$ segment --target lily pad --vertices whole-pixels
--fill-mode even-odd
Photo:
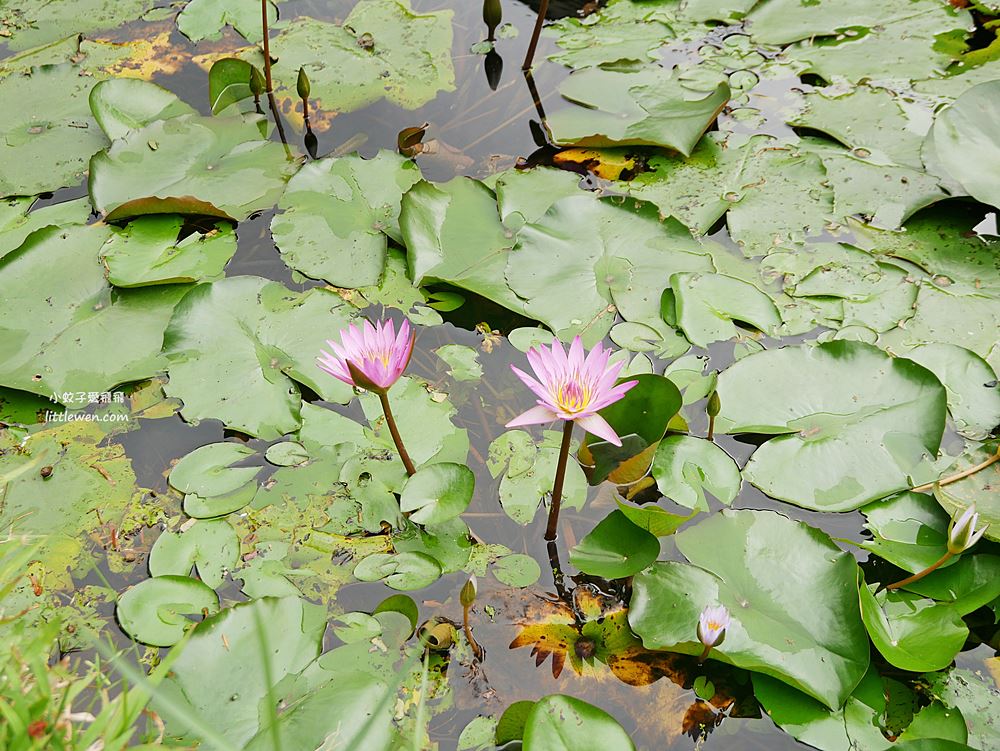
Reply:
[[[202,581],[185,576],[166,575],[144,580],[124,592],[118,599],[117,616],[122,629],[137,641],[154,646],[171,646],[180,640],[192,622],[187,616],[216,613],[219,607],[218,595]]]
[[[961,514],[974,503],[980,516],[980,523],[990,525],[985,534],[988,539],[1000,542],[1000,495],[996,492],[1000,482],[1000,461],[994,461],[992,464],[959,481],[946,485],[935,485],[934,495],[943,508],[955,517]],[[949,468],[948,474],[961,472],[988,461],[1000,451],[1000,441],[992,440],[976,448],[972,448],[964,453],[953,466]]]
[[[706,348],[711,342],[728,340],[739,335],[739,330],[733,321],[746,323],[767,334],[773,334],[782,321],[779,312],[770,298],[752,284],[721,274],[679,273],[670,276],[670,287],[674,292],[677,324],[691,343]]]
[[[4,8],[3,25],[7,44],[11,50],[24,50],[56,41],[68,36],[112,28],[139,17],[154,4],[152,0],[84,0],[78,3],[68,4],[43,0],[27,0],[16,5]]]
[[[950,518],[933,498],[926,494],[907,491],[892,498],[862,507],[867,520],[865,526],[872,534],[873,539],[861,541],[861,547],[878,555],[896,566],[912,573],[923,571],[941,558],[947,550],[947,534]],[[954,565],[954,560],[945,565]]]
[[[1000,595],[1000,556],[978,553],[960,556],[953,565],[937,570],[917,581],[905,586],[905,589],[940,602],[952,605],[961,616],[965,616],[986,605],[995,601]]]
[[[6,255],[0,262],[0,271],[6,283],[0,306],[0,384],[47,396],[57,395],[58,400],[67,404],[66,392],[105,392],[120,384],[149,377],[162,370],[165,364],[160,352],[163,332],[177,302],[189,289],[184,285],[170,285],[115,292],[107,282],[97,252],[109,237],[111,231],[105,226],[71,226],[63,228],[49,227],[33,232],[17,250]]]
[[[222,277],[224,268],[236,251],[236,236],[230,224],[220,221],[204,234],[194,231],[181,238],[184,217],[170,215],[135,218],[123,230],[115,231],[99,253],[108,270],[108,280],[117,287],[138,287],[156,284],[212,281]]]
[[[716,425],[720,432],[778,435],[759,447],[743,470],[744,477],[769,495],[813,510],[846,511],[910,486],[909,475],[924,459],[936,457],[944,429],[945,390],[932,373],[910,361],[892,358],[874,346],[843,340],[812,346],[798,346],[757,353],[740,360],[720,375],[717,389],[723,406]]]
[[[591,68],[577,72],[560,85],[559,92],[569,105],[550,114],[546,123],[554,141],[560,145],[587,146],[645,145],[663,146],[689,156],[699,139],[714,121],[731,96],[728,84],[722,80],[709,94],[688,88],[673,72],[658,66],[646,66],[633,71],[619,71]]]
[[[475,485],[475,478],[473,473],[467,466],[453,463],[437,463],[423,467],[408,479],[401,492],[400,507],[403,512],[409,512],[411,521],[418,524],[438,524],[459,516],[468,506],[473,496]]]
[[[420,170],[409,160],[392,152],[382,151],[368,161],[357,155],[324,158],[306,165],[291,179],[279,205],[281,212],[272,220],[271,231],[285,263],[308,276],[325,280],[335,286],[353,288],[376,284],[383,275],[388,236],[400,243],[399,214],[402,195],[421,179]]]
[[[670,24],[675,20],[669,9],[661,6],[624,1],[610,3],[582,19],[567,17],[549,25],[548,30],[558,33],[556,43],[562,50],[548,59],[575,69],[613,64],[650,62],[658,60],[657,49],[676,36]]]
[[[0,195],[31,195],[81,183],[87,168],[87,161],[108,143],[90,112],[87,99],[94,82],[92,78],[85,77],[77,67],[66,64],[36,69],[29,74],[14,74],[0,80],[0,100],[3,104],[0,120],[0,130],[4,135],[0,145]],[[21,106],[26,102],[32,102],[32,107]]]
[[[280,284],[256,277],[232,277],[209,284],[197,285],[178,306],[164,336],[164,351],[169,363],[170,380],[165,391],[183,400],[182,414],[187,420],[219,419],[232,428],[269,440],[299,428],[301,400],[296,382],[307,386],[327,400],[345,402],[354,397],[351,387],[325,374],[314,363],[327,338],[348,325],[350,318],[343,300],[332,292],[318,288],[295,294]]]
[[[375,581],[384,580],[385,584],[393,589],[406,591],[421,589],[430,585],[441,576],[441,567],[432,556],[420,552],[402,552],[394,554],[384,553],[376,553],[361,560],[354,569],[354,576],[361,581]]]
[[[190,0],[177,17],[178,30],[194,43],[204,39],[216,40],[221,38],[224,26],[229,25],[253,44],[262,40],[261,10],[256,3],[247,3],[240,0]],[[272,2],[267,2],[268,25],[273,25],[278,16],[277,9]]]
[[[903,670],[918,671],[940,670],[950,665],[970,634],[957,609],[949,603],[939,603],[912,593],[885,590],[875,593],[859,576],[859,587],[862,618],[876,648],[889,663]]]
[[[196,115],[196,110],[167,89],[150,82],[135,78],[114,78],[97,83],[90,92],[89,105],[95,119],[107,136],[112,141],[125,137],[131,131],[145,127],[154,122],[184,115]]]
[[[163,532],[150,550],[149,561],[150,574],[154,577],[166,575],[189,576],[193,566],[197,567],[198,576],[210,588],[220,587],[225,572],[234,569],[239,559],[240,545],[236,530],[226,521],[199,521],[179,532]]]
[[[205,215],[240,221],[257,211],[274,206],[298,164],[287,156],[281,144],[263,139],[260,127],[264,121],[260,115],[236,115],[210,117],[185,115],[155,121],[145,127],[130,131],[91,159],[89,188],[94,207],[109,221],[117,221],[139,215],[160,213]]]
[[[50,205],[32,210],[36,202],[35,197],[25,196],[17,196],[0,201],[0,259],[17,248],[35,231],[50,226],[85,225],[90,215],[89,203],[83,198]]]
[[[319,100],[321,107],[340,112],[354,111],[383,98],[405,109],[414,109],[427,103],[441,91],[454,91],[454,69],[451,56],[452,40],[452,10],[415,13],[407,0],[360,0],[346,17],[342,25],[301,17],[286,24],[271,42],[271,52],[281,60],[281,70],[289,77],[282,81],[287,92],[294,91],[294,76],[301,66],[306,69],[311,85],[312,96]]]
[[[772,512],[726,510],[674,535],[678,548],[692,563],[659,562],[635,576],[628,621],[647,649],[663,649],[699,655],[703,648],[696,635],[699,615],[706,606],[724,604],[733,618],[724,642],[710,652],[710,657],[774,677],[808,694],[832,709],[840,707],[864,675],[869,663],[869,643],[861,622],[855,587],[858,569],[851,555],[839,550],[824,533]],[[791,570],[798,572],[792,579],[784,573]]]
[[[269,463],[282,467],[299,465],[309,460],[310,455],[307,449],[299,443],[294,441],[283,441],[269,447],[265,453],[265,457]]]
[[[656,536],[636,525],[620,510],[614,510],[606,517],[574,547],[570,551],[570,563],[584,573],[601,577],[609,580],[630,577],[650,565],[660,554],[660,544]]]
[[[249,466],[235,467],[231,466],[256,455],[256,450],[242,444],[233,442],[222,442],[204,445],[183,457],[173,468],[169,476],[169,481],[172,486],[183,493],[197,493],[204,496],[217,496],[237,490],[253,480],[261,470],[261,466]]]
[[[1000,168],[1000,80],[976,85],[966,91],[950,106],[938,113],[928,138],[932,139],[937,163],[973,197],[984,203],[1000,208],[1000,190],[992,177]]]
[[[1000,714],[998,710],[1000,694],[995,685],[991,685],[972,671],[963,669],[954,669],[946,672],[928,674],[921,677],[928,683],[931,694],[942,701],[945,705],[959,710],[967,722],[969,743],[973,748],[985,749],[993,747],[1000,743]]]
[[[1000,424],[1000,386],[997,381],[997,375],[989,364],[974,353],[962,347],[948,343],[936,343],[919,346],[906,353],[906,357],[920,364],[935,374],[945,387],[949,412],[955,422],[958,431],[969,438],[982,439]]]
[[[541,568],[535,559],[530,556],[523,554],[513,553],[499,558],[493,566],[492,571],[497,580],[509,586],[521,588],[530,586],[538,580],[541,574]]]
[[[709,511],[705,490],[725,505],[729,505],[739,492],[742,482],[738,466],[726,452],[712,442],[692,436],[671,435],[664,438],[659,444],[652,463],[652,475],[660,492],[673,501],[687,508],[704,511]]]
[[[433,352],[450,366],[449,375],[457,381],[475,381],[480,379],[483,374],[482,366],[478,360],[478,352],[473,348],[457,344],[449,344],[438,348]]]
[[[635,751],[635,747],[627,733],[613,717],[602,710],[581,700],[568,696],[554,694],[543,698],[534,704],[527,716],[524,726],[523,743],[525,751],[607,751]]]

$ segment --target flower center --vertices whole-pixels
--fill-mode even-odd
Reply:
[[[589,388],[576,381],[569,381],[559,385],[555,394],[555,400],[558,407],[562,410],[569,413],[576,413],[584,410],[591,400],[591,393]]]
[[[707,622],[708,630],[713,631],[721,630],[723,628],[723,624],[711,620]]]

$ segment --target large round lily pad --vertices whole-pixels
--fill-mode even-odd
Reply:
[[[815,510],[846,511],[910,486],[909,475],[925,458],[936,458],[944,427],[946,404],[944,388],[931,372],[909,360],[893,358],[874,346],[852,341],[836,341],[814,346],[804,345],[757,353],[740,360],[720,375],[717,385],[722,407],[716,426],[720,432],[777,435],[756,450],[743,472],[745,478],[769,495]]]
[[[601,709],[576,698],[557,694],[543,698],[534,704],[527,716],[524,726],[523,744],[525,751],[634,751],[635,747],[627,733],[613,717]]]
[[[164,575],[145,580],[125,591],[118,599],[117,616],[123,630],[138,641],[154,646],[171,646],[180,640],[192,622],[188,616],[196,616],[206,612],[210,614],[218,610],[219,603],[217,594],[203,582],[187,576]]]
[[[400,498],[401,511],[410,513],[410,520],[419,524],[439,524],[459,516],[468,506],[472,498],[475,486],[475,476],[467,466],[449,462],[444,462],[429,465],[418,470],[404,485]]]
[[[850,554],[840,551],[824,533],[773,512],[726,510],[674,535],[678,548],[692,563],[659,562],[635,576],[628,622],[647,648],[699,654],[703,648],[696,635],[699,614],[709,605],[723,604],[733,617],[723,644],[712,650],[710,657],[775,677],[820,700],[831,709],[839,707],[861,679],[869,664],[869,642],[860,618],[856,585],[858,567]]]

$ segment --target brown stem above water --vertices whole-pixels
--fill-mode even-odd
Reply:
[[[548,520],[544,540],[549,541],[555,540],[557,536],[557,527],[567,463],[568,459],[574,422],[565,420],[563,435],[553,487]]]
[[[271,71],[271,60],[269,48],[268,6],[269,0],[261,0],[262,18],[263,51],[264,59],[264,68],[266,87],[266,92],[271,93],[273,90]]]
[[[388,428],[401,460],[409,476],[413,476],[416,470],[412,461],[404,446],[391,410],[387,394],[385,393],[378,393],[379,397]]]
[[[467,640],[474,653],[476,659],[482,660],[483,656],[483,650],[473,636],[470,623],[470,613],[471,605],[463,606],[463,629]]]
[[[921,579],[938,568],[950,559],[953,555],[950,551],[946,551],[946,553],[937,561],[926,569],[887,586],[886,590],[894,590],[912,583]]]
[[[549,0],[541,0],[536,21],[525,59],[522,65],[522,70],[529,70],[532,66],[533,59],[542,28],[548,11]]]

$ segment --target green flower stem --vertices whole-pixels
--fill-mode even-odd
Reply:
[[[526,71],[531,69],[534,56],[540,34],[548,11],[549,0],[541,0],[536,21],[525,59],[522,65],[522,70]]]
[[[708,422],[707,440],[714,441],[715,415],[709,415]]]
[[[382,408],[391,436],[408,475],[413,476],[416,472],[414,465],[408,453],[405,448],[392,413],[388,399],[387,393],[381,392],[378,394]]]
[[[701,665],[707,658],[713,646],[706,645],[703,650],[698,659],[698,664]]]
[[[922,571],[889,585],[885,588],[888,590],[894,590],[912,583],[921,579],[938,568],[950,559],[954,554],[950,551],[946,551],[944,555],[936,562]]]
[[[266,92],[271,93],[273,89],[271,70],[271,60],[269,48],[268,7],[269,0],[261,0],[262,18],[263,51],[264,59],[264,67],[266,87]]]
[[[567,420],[564,424],[564,430],[553,487],[548,520],[544,539],[548,541],[556,540],[557,534],[557,527],[566,470],[574,422]]]

